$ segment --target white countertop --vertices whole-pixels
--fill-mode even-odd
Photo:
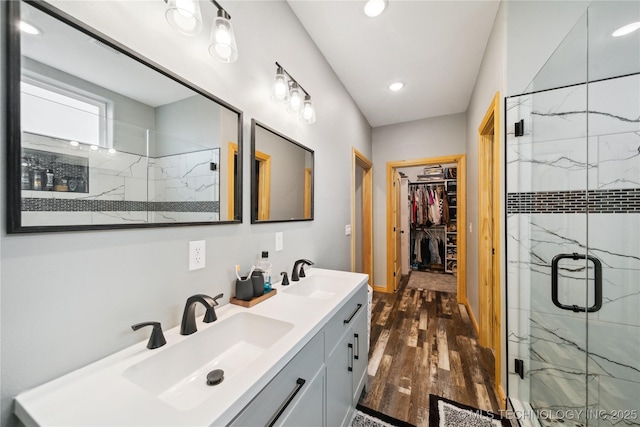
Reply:
[[[242,372],[214,387],[209,387],[202,392],[211,394],[191,410],[180,410],[164,402],[121,375],[127,368],[196,335],[180,336],[180,326],[164,332],[168,344],[152,351],[146,348],[146,340],[69,374],[18,395],[15,400],[15,413],[26,426],[205,426],[213,425],[220,426],[228,424],[252,399],[310,340],[357,290],[368,282],[368,276],[364,274],[312,268],[307,271],[307,277],[318,276],[344,284],[334,298],[325,300],[301,297],[284,292],[279,283],[273,285],[278,294],[249,309],[230,304],[217,308],[218,321],[208,324],[202,322],[202,316],[198,316],[197,327],[199,331],[220,326],[221,322],[239,312],[247,312],[291,323],[295,326],[265,352],[256,363],[249,364]],[[305,278],[291,283],[288,288],[305,285]]]

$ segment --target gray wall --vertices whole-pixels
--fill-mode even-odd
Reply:
[[[220,147],[221,121],[221,111],[223,107],[201,95],[195,95],[184,99],[160,106],[155,109],[156,119],[156,148],[155,153],[156,157],[179,154],[213,148]],[[237,127],[233,123],[232,127],[237,133]]]
[[[373,154],[372,161],[374,165],[373,171],[374,229],[374,280],[376,286],[386,286],[387,275],[386,230],[386,163],[391,161],[410,160],[443,156],[465,153],[466,133],[466,113],[451,115],[373,128]]]
[[[295,259],[308,257],[320,267],[350,270],[350,240],[344,233],[344,226],[350,222],[351,146],[371,158],[371,128],[285,2],[243,1],[224,4],[232,18],[241,57],[235,64],[221,64],[209,57],[207,51],[208,30],[196,39],[187,38],[174,31],[164,20],[164,3],[160,1],[69,2],[54,3],[138,52],[244,111],[244,183],[243,224],[133,230],[97,231],[6,236],[5,224],[6,198],[4,185],[0,185],[1,308],[1,425],[13,425],[12,402],[16,394],[81,367],[147,338],[148,334],[131,332],[130,325],[143,320],[158,320],[167,329],[178,325],[186,297],[196,293],[216,294],[224,291],[223,305],[229,302],[236,263],[245,268],[255,262],[260,250],[269,250],[274,271],[289,271]],[[253,117],[315,150],[315,221],[251,225],[249,210],[249,121]],[[304,125],[269,100],[276,60],[285,66],[313,96],[318,118],[314,125]],[[206,268],[190,272],[188,268],[188,241],[206,240]],[[275,234],[284,231],[284,251],[275,252]],[[6,162],[5,137],[2,133],[0,143],[3,148],[1,162]]]

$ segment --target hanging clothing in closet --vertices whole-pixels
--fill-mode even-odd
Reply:
[[[418,230],[412,233],[411,242],[411,263],[413,268],[418,269],[430,269],[434,264],[444,266],[444,262],[446,258],[445,253],[445,239],[444,228],[435,228],[431,229]]]
[[[449,221],[449,209],[445,189],[443,185],[424,184],[410,184],[411,214],[411,222],[412,228],[423,226],[428,227],[434,225],[447,225]]]

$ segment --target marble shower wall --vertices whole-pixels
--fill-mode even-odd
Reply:
[[[72,147],[66,142],[54,138],[24,133],[23,138],[23,147],[71,156],[87,158],[89,164],[88,193],[22,190],[23,205],[22,222],[24,226],[47,225],[75,225],[199,221],[214,221],[219,219],[219,183],[220,149],[214,149],[155,158],[122,152],[109,153],[106,149],[90,150],[87,145]],[[211,170],[211,163],[216,164],[216,170]]]
[[[587,408],[597,411],[640,410],[640,309],[640,149],[640,76],[635,75],[511,98],[507,100],[507,242],[509,395],[540,409],[568,410],[579,419],[571,420],[564,413],[564,425],[608,426],[613,425],[640,425],[640,414],[622,421],[586,413],[577,416],[579,410]],[[601,310],[587,315],[557,308],[551,301],[551,263],[554,255],[575,253],[596,256],[602,263],[603,302]],[[589,306],[594,304],[594,270],[592,262],[564,260],[559,265],[559,299],[563,304]],[[525,362],[525,379],[512,372],[515,357]],[[524,119],[526,135],[516,138],[513,134],[513,123]],[[553,425],[553,417],[539,417],[542,425]]]

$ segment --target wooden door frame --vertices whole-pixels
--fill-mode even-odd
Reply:
[[[238,155],[238,145],[232,142],[228,142],[227,177],[227,199],[228,207],[227,206],[228,219],[232,222],[235,218],[235,176],[236,172],[235,167],[235,160]],[[242,160],[238,157],[237,161],[239,162]]]
[[[450,164],[455,163],[457,167],[457,255],[457,298],[459,303],[464,303],[468,308],[466,277],[466,165],[466,156],[461,154],[447,156],[388,162],[386,163],[387,197],[387,276],[385,286],[374,286],[374,290],[389,293],[393,293],[393,211],[392,207],[393,171],[398,168],[439,164]]]
[[[392,275],[393,281],[393,291],[395,292],[398,288],[401,279],[402,271],[402,260],[400,259],[402,252],[401,243],[402,245],[401,208],[401,203],[404,203],[401,199],[401,176],[395,168],[392,172],[393,173],[392,194],[392,232],[395,233],[393,240],[392,256],[394,259],[396,264]],[[398,272],[401,276],[396,276]]]
[[[494,350],[495,368],[495,385],[503,402],[505,395],[501,384],[502,334],[501,320],[502,310],[501,304],[500,235],[500,168],[500,94],[498,91],[492,100],[478,129],[478,241],[479,322],[478,326],[479,344]],[[492,232],[490,236],[482,236],[487,232],[484,223],[491,222]],[[492,174],[488,177],[483,165],[491,164]],[[492,196],[491,203],[485,195],[485,189],[490,189]],[[487,277],[489,266],[493,272],[492,280]],[[488,147],[492,153],[488,156]],[[491,249],[487,246],[491,242]]]
[[[356,253],[355,228],[357,224],[355,216],[356,214],[356,184],[355,179],[357,166],[363,168],[362,187],[362,195],[363,199],[362,214],[362,236],[363,272],[369,275],[369,282],[373,287],[373,190],[373,163],[363,154],[353,147],[352,148],[351,199],[351,222],[352,226],[351,243],[351,270],[355,272],[356,264]]]
[[[259,182],[258,189],[258,220],[270,220],[270,202],[271,196],[270,192],[271,176],[271,155],[255,150],[255,161],[259,163],[260,165],[258,177]],[[255,164],[253,164],[251,168],[255,168]]]
[[[303,205],[304,217],[306,219],[311,219],[312,201],[312,168],[305,168],[304,175],[304,207]]]

